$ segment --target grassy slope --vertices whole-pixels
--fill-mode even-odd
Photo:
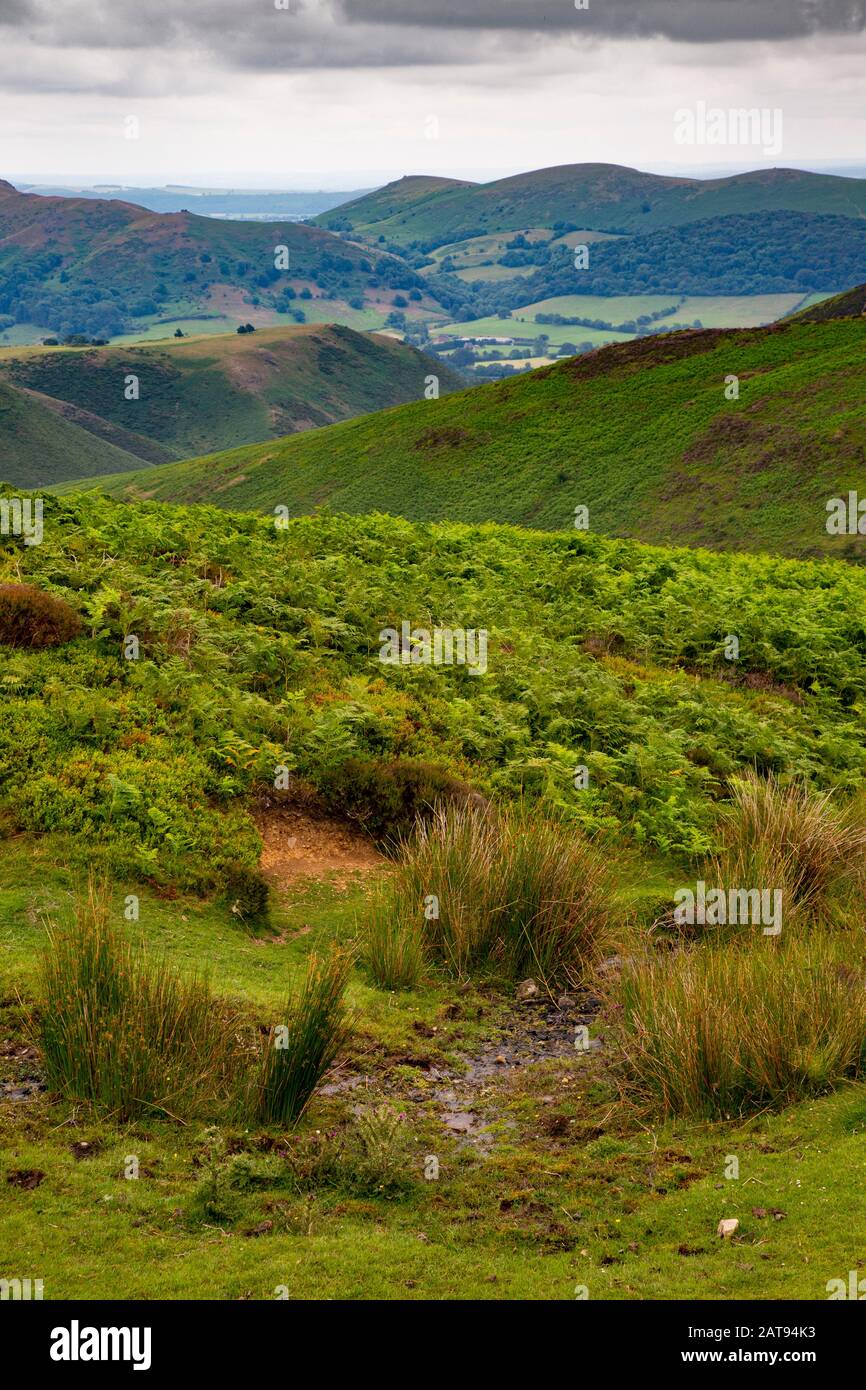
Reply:
[[[854,319],[826,324],[789,324],[765,329],[680,335],[613,347],[510,382],[485,386],[435,402],[426,401],[280,442],[107,480],[103,484],[112,495],[133,498],[141,487],[158,500],[202,501],[251,510],[287,505],[294,514],[325,504],[351,513],[385,509],[415,519],[494,520],[554,529],[570,527],[576,505],[589,505],[591,529],[607,534],[726,548],[803,553],[860,554],[862,540],[827,536],[825,501],[852,488],[866,490],[863,457],[866,430],[860,405],[866,386],[866,322]],[[740,400],[725,400],[724,380],[730,372],[740,376]]]
[[[123,469],[140,467],[140,458],[109,441],[98,438],[71,420],[65,420],[28,393],[0,382],[0,480],[26,488],[36,488],[46,481],[46,460],[52,460],[50,479],[55,482],[70,478],[85,478],[108,467]]]
[[[306,325],[242,335],[233,334],[131,347],[11,350],[0,352],[0,378],[67,403],[96,418],[76,417],[84,427],[122,444],[130,457],[117,467],[140,468],[137,458],[157,462],[261,440],[364,413],[423,396],[425,378],[431,371],[439,373],[443,392],[456,387],[459,379],[403,343],[385,336],[361,335],[343,327]],[[61,449],[22,450],[15,452],[34,482],[46,483],[75,475]],[[75,463],[79,477],[103,471],[110,458],[96,451],[94,465]],[[140,378],[140,399],[125,400],[124,380],[131,372]]]
[[[565,221],[590,229],[642,232],[733,214],[787,209],[807,213],[835,213],[855,218],[866,212],[866,181],[790,170],[767,170],[713,180],[663,177],[613,165],[581,164],[534,171],[491,183],[438,191],[421,190],[413,202],[408,188],[393,209],[380,192],[314,219],[325,228],[335,219],[349,220],[355,230],[367,236],[383,234],[389,242],[401,245],[415,240],[437,247],[482,232],[513,231]]]

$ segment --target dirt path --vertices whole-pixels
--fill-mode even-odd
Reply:
[[[263,843],[261,871],[277,890],[293,886],[297,881],[307,879],[327,879],[334,887],[345,888],[355,877],[379,871],[388,863],[363,833],[346,822],[294,808],[280,808],[261,813],[256,821]]]

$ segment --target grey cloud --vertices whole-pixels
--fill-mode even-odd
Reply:
[[[663,36],[676,42],[709,43],[786,40],[812,35],[858,33],[866,29],[866,0],[589,0],[588,10],[576,10],[574,0],[289,0],[289,10],[277,10],[274,0],[64,0],[0,0],[0,38],[35,54],[62,48],[115,56],[115,79],[94,73],[94,88],[103,90],[127,83],[132,90],[145,80],[136,70],[135,51],[145,49],[162,50],[169,65],[181,54],[189,63],[231,71],[300,72],[315,70],[479,63],[519,58],[520,54],[558,45],[566,62],[582,39],[630,39]],[[27,80],[16,59],[6,70],[24,87]],[[65,87],[61,61],[54,85]],[[34,87],[48,86],[43,70]]]
[[[666,37],[678,41],[698,42],[795,38],[817,33],[859,32],[866,27],[866,0],[589,0],[588,9],[577,12],[573,0],[429,0],[343,0],[343,8],[349,19],[365,22],[465,29],[520,29],[536,33],[590,32],[601,37]]]

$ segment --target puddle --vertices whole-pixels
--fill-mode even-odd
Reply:
[[[14,1082],[7,1082],[0,1085],[0,1099],[16,1101],[23,1101],[32,1100],[45,1091],[45,1087],[41,1080],[29,1078]]]
[[[512,1124],[496,1113],[496,1079],[552,1059],[574,1059],[579,1028],[589,1028],[598,1013],[599,1001],[589,993],[550,1000],[542,995],[518,1004],[497,1038],[480,1053],[464,1059],[462,1071],[425,1065],[423,1074],[434,1084],[432,1089],[410,1091],[400,1099],[410,1104],[434,1100],[439,1108],[442,1123],[458,1142],[485,1157],[491,1153],[498,1133]],[[384,1080],[361,1073],[342,1077],[320,1088],[321,1095],[337,1096]],[[602,1047],[600,1039],[589,1039],[585,1051],[593,1054]]]

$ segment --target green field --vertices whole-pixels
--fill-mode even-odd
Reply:
[[[391,1198],[334,1187],[292,1191],[274,1174],[238,1197],[234,1222],[206,1225],[191,1219],[191,1203],[203,1185],[202,1160],[216,1136],[160,1119],[126,1128],[39,1095],[27,1101],[0,1100],[0,1126],[6,1171],[36,1170],[44,1175],[35,1191],[0,1183],[0,1249],[15,1252],[14,1270],[40,1272],[48,1299],[271,1299],[286,1285],[291,1299],[574,1300],[578,1285],[593,1299],[825,1299],[827,1281],[863,1266],[858,1232],[866,1218],[864,1140],[866,1097],[862,1086],[755,1119],[714,1126],[666,1123],[647,1130],[618,1111],[602,1066],[573,1058],[505,1070],[477,1101],[497,1137],[487,1159],[446,1129],[419,1061],[460,1071],[461,1060],[494,1045],[503,1025],[471,1021],[488,998],[464,993],[456,1020],[452,992],[439,984],[405,997],[379,996],[358,974],[351,987],[350,1002],[362,1012],[354,1055],[367,1076],[363,1108],[400,1107],[411,1166],[406,1189]],[[184,897],[170,905],[145,892],[141,905],[148,938],[184,970],[207,964],[217,988],[242,996],[267,1017],[304,964],[309,934],[286,946],[254,943],[219,908]],[[32,962],[45,937],[33,917],[42,910],[61,920],[69,914],[69,884],[60,849],[27,841],[0,846],[0,899],[3,986],[32,999]],[[340,939],[363,904],[363,889],[340,893],[326,887],[286,894],[276,919],[289,936],[304,926]],[[314,1132],[351,1133],[354,1099],[321,1097],[312,1108],[297,1140],[308,1145]],[[217,1136],[231,1150],[256,1160],[262,1135],[226,1125]],[[17,1049],[23,1037],[19,1010],[8,1001],[0,1013],[0,1037]],[[737,1243],[718,1241],[714,1229],[722,1216],[741,1219]],[[0,1065],[3,1079],[15,1083],[28,1064],[8,1051]],[[423,1181],[423,1157],[432,1152],[440,1161],[438,1182]],[[130,1152],[139,1157],[143,1175],[134,1183],[123,1178]],[[741,1160],[739,1181],[723,1179],[732,1152]]]
[[[542,300],[521,307],[513,312],[524,319],[532,319],[536,313],[558,313],[562,315],[602,320],[616,324],[636,319],[639,315],[649,315],[681,302],[681,295],[671,294],[667,295],[641,295],[608,297],[587,295],[571,295]]]
[[[592,342],[596,347],[606,343],[630,341],[633,335],[611,330],[603,330],[571,326],[537,325],[532,317],[522,316],[518,310],[508,319],[492,317],[436,326],[436,332],[448,337],[487,337],[518,338],[534,340],[542,333],[547,335],[551,343],[558,344],[565,342]]]

